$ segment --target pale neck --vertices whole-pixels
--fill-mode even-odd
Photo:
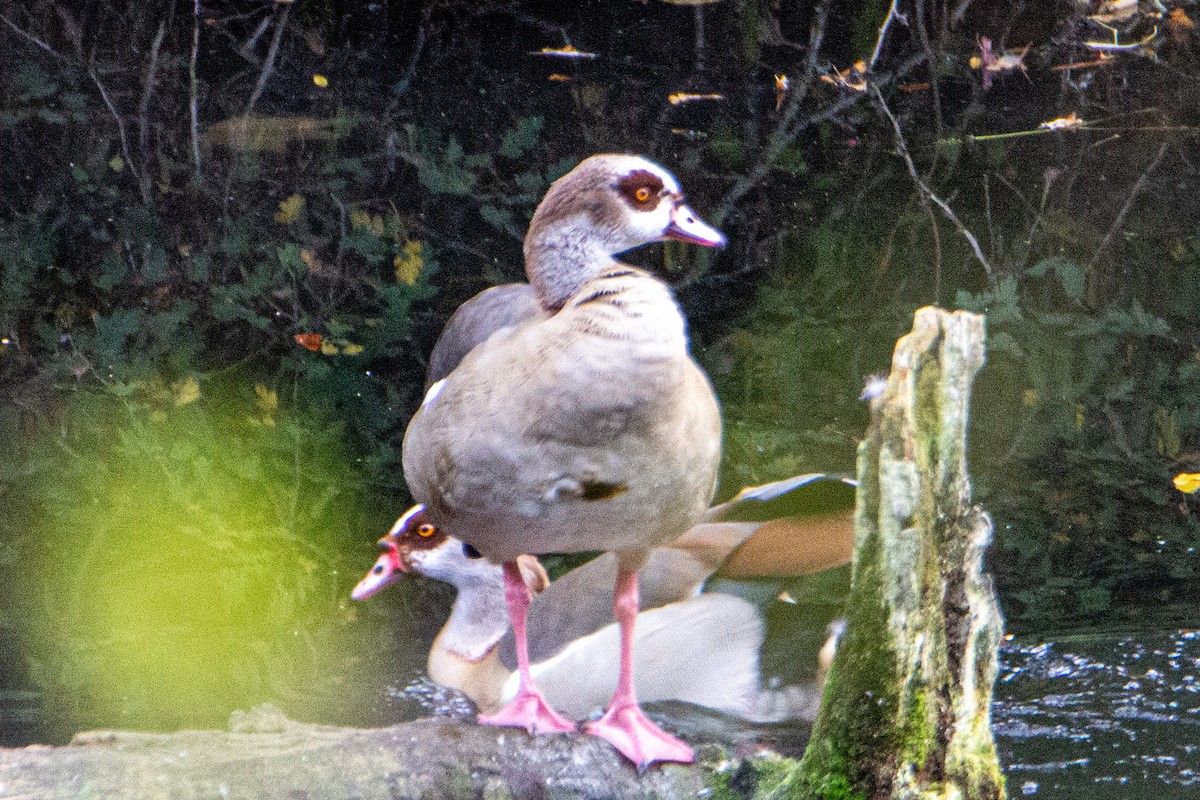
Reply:
[[[614,245],[597,237],[594,228],[581,223],[581,216],[556,220],[546,225],[531,224],[524,246],[527,279],[534,288],[540,305],[547,311],[557,311],[592,278],[618,263],[612,255]]]
[[[473,582],[459,588],[451,613],[439,637],[443,646],[448,650],[470,661],[477,661],[485,656],[488,652],[509,629],[509,621],[505,604],[503,583],[501,579],[494,582],[488,581]],[[496,569],[498,579],[501,572]]]

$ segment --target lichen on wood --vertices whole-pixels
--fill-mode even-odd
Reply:
[[[913,331],[898,342],[886,388],[872,400],[872,423],[857,458],[860,485],[856,519],[856,546],[846,631],[839,648],[804,759],[771,787],[760,787],[760,795],[825,798],[957,798],[986,800],[1003,796],[1003,783],[990,726],[990,704],[1003,625],[990,577],[983,572],[983,555],[993,533],[990,518],[971,501],[965,446],[972,380],[984,362],[984,324],[982,316],[923,307],[916,314]]]

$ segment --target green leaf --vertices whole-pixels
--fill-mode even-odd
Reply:
[[[544,119],[541,115],[521,118],[513,129],[509,130],[503,138],[498,153],[505,158],[514,160],[523,156],[537,144],[544,124]]]
[[[1063,289],[1064,293],[1072,302],[1077,304],[1082,300],[1086,287],[1087,276],[1085,270],[1074,262],[1060,256],[1052,256],[1033,265],[1026,272],[1032,277],[1044,277],[1052,271]]]
[[[124,280],[127,270],[127,265],[124,259],[109,251],[101,260],[101,273],[96,282],[97,286],[105,291],[110,291]]]

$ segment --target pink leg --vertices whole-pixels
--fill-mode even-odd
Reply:
[[[696,756],[687,744],[665,732],[649,719],[639,707],[634,690],[632,649],[635,622],[639,607],[639,599],[636,572],[619,569],[614,595],[614,616],[620,624],[621,638],[620,670],[617,687],[607,710],[600,719],[584,726],[586,732],[606,740],[643,771],[654,762],[673,762],[692,763]]]
[[[551,708],[535,685],[529,670],[528,648],[526,634],[526,619],[530,598],[530,593],[515,562],[507,562],[503,565],[505,581],[505,595],[516,645],[520,686],[514,699],[502,709],[492,715],[480,715],[477,720],[481,724],[525,728],[532,734],[572,731],[576,729],[575,724],[557,713]]]

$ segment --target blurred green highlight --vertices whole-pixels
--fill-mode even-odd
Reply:
[[[104,393],[81,392],[41,412],[32,436],[19,437],[21,424],[0,427],[0,484],[7,487],[0,541],[14,542],[21,567],[0,598],[28,634],[21,647],[27,679],[43,691],[45,716],[56,740],[88,727],[125,727],[155,730],[224,726],[232,710],[272,701],[294,719],[351,724],[372,723],[390,676],[421,664],[424,652],[406,653],[407,622],[392,603],[352,604],[347,592],[374,557],[373,542],[394,516],[390,500],[376,498],[345,451],[341,427],[327,412],[292,413],[265,386],[231,380],[209,384],[186,378],[112,386]]]

